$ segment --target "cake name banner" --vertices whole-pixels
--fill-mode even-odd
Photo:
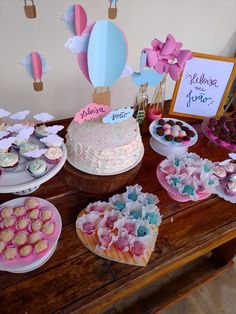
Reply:
[[[132,108],[128,107],[129,108],[122,108],[114,111],[108,112],[110,113],[103,118],[103,123],[108,124],[115,124],[120,123],[126,120],[127,120],[133,115],[134,111]]]
[[[170,108],[170,114],[186,116],[191,116],[202,119],[206,117],[215,116],[220,116],[223,111],[226,98],[236,73],[236,59],[232,58],[194,53],[193,58],[187,62],[181,78],[176,85]]]
[[[76,114],[74,118],[74,121],[80,123],[78,124],[82,124],[85,120],[89,120],[97,118],[100,116],[104,116],[105,115],[110,111],[110,107],[102,104],[101,104],[92,103],[87,105],[78,112]]]

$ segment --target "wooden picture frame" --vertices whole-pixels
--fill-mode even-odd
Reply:
[[[171,102],[169,112],[169,114],[179,116],[192,117],[200,119],[204,119],[210,116],[214,116],[219,117],[223,112],[225,101],[236,74],[236,58],[225,57],[200,53],[193,53],[193,58],[187,62],[179,80],[176,83]],[[217,65],[219,70],[217,73]],[[193,72],[197,69],[198,72]],[[213,74],[211,77],[211,71]]]

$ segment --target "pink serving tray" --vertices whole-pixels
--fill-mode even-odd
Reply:
[[[162,186],[163,186],[171,198],[179,202],[184,202],[191,201],[191,198],[187,195],[182,195],[178,193],[176,189],[170,186],[167,182],[166,178],[167,174],[163,173],[160,169],[160,164],[159,164],[156,171],[157,178]],[[197,196],[199,196],[199,200],[201,200],[205,199],[211,195],[212,194],[206,193],[202,193]]]
[[[53,234],[48,236],[44,235],[43,239],[47,240],[48,244],[48,249],[41,253],[42,254],[37,254],[33,252],[27,257],[22,257],[18,256],[13,260],[5,260],[0,253],[0,270],[12,272],[21,272],[22,269],[26,272],[39,267],[51,256],[55,249],[59,238],[61,233],[62,225],[61,217],[56,207],[51,203],[43,199],[35,197],[20,197],[22,198],[17,198],[7,202],[1,204],[1,208],[8,206],[13,207],[24,206],[26,198],[32,198],[37,199],[40,203],[40,208],[44,208],[46,207],[52,209],[53,213],[52,217],[49,221],[55,223],[55,230]]]

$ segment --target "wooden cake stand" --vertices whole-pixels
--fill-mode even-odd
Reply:
[[[121,189],[127,185],[131,184],[137,175],[142,163],[142,157],[135,166],[131,169],[125,172],[119,174],[103,176],[90,174],[80,171],[75,168],[67,161],[62,169],[59,174],[62,181],[66,183],[66,184],[84,192],[96,194],[105,194],[113,192],[117,190]]]

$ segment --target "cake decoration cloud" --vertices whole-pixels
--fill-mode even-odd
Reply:
[[[230,159],[226,159],[226,160],[219,162],[219,165],[223,166],[230,163],[232,160]]]
[[[30,112],[30,110],[23,110],[25,111],[20,111],[16,113],[11,115],[10,118],[16,120],[24,120],[26,117]]]
[[[38,158],[44,154],[47,150],[48,149],[35,149],[37,150],[30,151],[24,154],[24,156],[34,158]]]
[[[4,137],[9,135],[11,133],[7,131],[0,131],[0,139],[4,138]]]
[[[232,160],[236,160],[236,153],[229,153],[228,155]]]
[[[51,134],[55,135],[56,134],[64,128],[64,126],[60,125],[53,125],[55,126],[50,126],[45,128],[45,130]]]
[[[16,139],[16,137],[11,137],[4,139],[0,140],[0,149],[3,150],[8,150],[15,141]]]
[[[28,140],[31,135],[32,135],[34,131],[34,127],[27,127],[19,131],[19,133],[16,137],[17,142],[18,141],[21,141]]]
[[[56,143],[61,143],[65,140],[64,139],[57,135],[53,135],[55,134],[51,135],[50,135],[39,140],[42,142],[46,144],[50,144],[52,145]]]
[[[48,113],[43,112],[35,115],[34,114],[34,119],[37,119],[35,120],[40,121],[44,123],[48,121],[50,121],[54,119],[54,116],[53,116]]]
[[[18,132],[25,128],[25,125],[21,124],[15,124],[11,126],[9,126],[7,127],[7,131],[12,132]]]
[[[65,44],[65,48],[69,49],[70,50],[74,53],[86,52],[87,51],[88,43],[90,35],[91,34],[85,33],[80,36],[75,36],[71,38],[69,38]]]
[[[11,113],[2,108],[0,108],[0,118],[7,117],[11,114]]]

